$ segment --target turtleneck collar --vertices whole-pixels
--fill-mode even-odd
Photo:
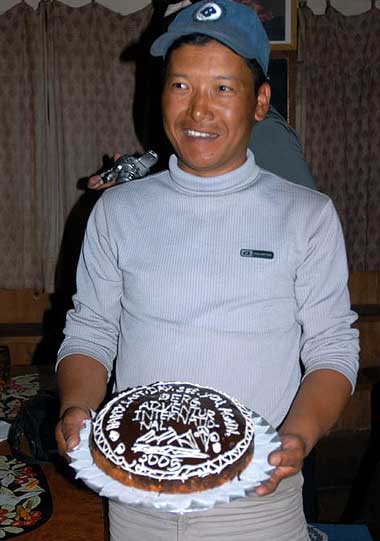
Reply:
[[[194,194],[219,194],[228,193],[240,190],[254,181],[257,176],[260,169],[256,164],[253,153],[247,148],[247,160],[238,168],[228,173],[222,175],[207,177],[202,177],[190,174],[184,171],[178,167],[178,161],[176,155],[171,155],[169,162],[169,171],[171,179],[175,183],[177,188],[183,191]]]

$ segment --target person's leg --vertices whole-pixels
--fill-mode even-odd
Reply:
[[[208,511],[184,513],[180,515],[136,509],[112,502],[110,502],[109,516],[110,520],[110,541],[224,541],[309,541],[306,524],[302,508],[302,475],[300,474],[282,482],[275,493],[265,497],[259,497],[254,495],[222,505]]]
[[[243,499],[237,500],[204,512],[191,513],[186,515],[187,523],[185,541],[195,541],[200,539],[207,541],[309,541],[309,536],[307,532],[307,527],[302,507],[302,475],[300,474],[282,481],[275,493],[265,497],[260,497],[255,494]]]
[[[109,517],[110,541],[177,541],[177,514],[151,511],[141,508],[135,508],[111,501],[109,503]]]

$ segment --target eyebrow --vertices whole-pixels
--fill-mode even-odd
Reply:
[[[175,77],[187,77],[187,75],[183,73],[177,72],[172,73],[168,72],[168,76]]]
[[[214,78],[216,79],[228,81],[238,81],[238,78],[234,76],[224,75],[219,75]],[[167,74],[172,77],[182,77],[186,78],[190,76],[189,75],[185,73],[177,72],[171,74]]]

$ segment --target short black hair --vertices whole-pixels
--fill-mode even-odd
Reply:
[[[189,45],[204,46],[213,41],[215,41],[227,47],[224,43],[208,35],[197,33],[192,33],[181,37],[174,41],[168,49],[164,59],[163,78],[165,80],[168,66],[172,52],[184,45]],[[254,87],[255,95],[257,96],[260,88],[264,83],[269,82],[262,68],[256,59],[249,59],[242,57],[245,61],[248,67],[252,73],[254,78]],[[237,54],[234,50],[235,54]]]

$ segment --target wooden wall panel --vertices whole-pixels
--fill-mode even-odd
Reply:
[[[42,323],[44,313],[48,308],[50,304],[49,299],[49,295],[45,293],[36,293],[31,290],[8,290],[0,289],[0,323]]]
[[[351,298],[351,303],[355,305],[380,304],[379,276],[379,272],[354,272],[356,273],[351,273],[349,281],[349,287]]]
[[[375,366],[380,367],[380,314],[379,317],[373,316],[362,317],[353,325],[360,331],[360,345],[361,349],[360,354],[360,360],[361,368]]]

